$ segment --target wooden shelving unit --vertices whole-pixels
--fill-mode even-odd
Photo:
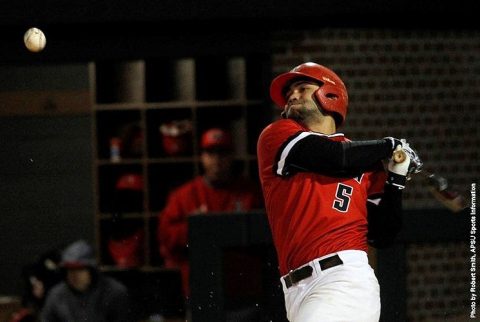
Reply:
[[[128,61],[98,61],[89,63],[93,120],[92,130],[94,158],[93,162],[94,178],[96,248],[101,265],[108,269],[118,269],[118,262],[112,258],[109,243],[120,222],[129,230],[141,232],[138,239],[141,243],[138,255],[139,263],[135,266],[145,270],[162,269],[163,262],[157,250],[157,219],[170,190],[202,172],[199,160],[199,137],[205,129],[215,126],[223,127],[232,131],[236,148],[235,155],[237,168],[253,178],[258,178],[256,160],[256,141],[261,130],[272,119],[271,104],[266,100],[269,63],[268,56],[246,56],[211,56],[132,60]],[[187,137],[188,147],[184,152],[175,155],[169,154],[164,144],[164,138],[159,130],[161,125],[179,121],[188,121],[191,125],[191,134]],[[118,189],[120,180],[129,176],[135,189]],[[120,155],[112,155],[112,138],[121,138]],[[136,144],[125,144],[132,136]]]

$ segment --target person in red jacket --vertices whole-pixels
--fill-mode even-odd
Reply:
[[[201,150],[200,158],[203,170],[203,174],[196,177],[170,192],[165,208],[159,213],[158,230],[159,251],[164,260],[165,268],[178,268],[181,272],[184,296],[188,297],[190,291],[189,286],[188,242],[188,217],[194,215],[213,215],[220,212],[235,212],[240,213],[263,208],[263,199],[259,185],[252,180],[235,174],[233,170],[233,144],[231,134],[226,130],[219,128],[211,128],[203,133],[200,144]]]

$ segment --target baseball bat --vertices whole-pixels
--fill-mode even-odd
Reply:
[[[468,205],[465,197],[456,190],[450,187],[447,179],[437,174],[421,169],[417,174],[421,176],[426,180],[426,184],[429,191],[441,204],[455,213],[461,212],[463,210],[468,207]],[[406,153],[403,150],[399,149],[393,152],[393,158],[394,162],[399,163],[404,161],[406,157]]]

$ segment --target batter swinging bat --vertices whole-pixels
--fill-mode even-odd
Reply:
[[[463,210],[468,207],[466,200],[459,192],[454,190],[449,187],[448,181],[443,177],[433,173],[426,171],[422,169],[417,173],[426,179],[428,189],[437,200],[443,205],[449,209],[453,212],[457,213]],[[401,150],[396,150],[393,154],[393,158],[394,162],[399,163],[404,161],[406,157],[405,151]]]

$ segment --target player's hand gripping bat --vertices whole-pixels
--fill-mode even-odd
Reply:
[[[447,179],[434,173],[425,170],[420,167],[416,169],[410,174],[418,174],[425,178],[428,189],[437,200],[443,205],[449,209],[453,212],[457,213],[463,210],[468,207],[466,200],[459,192],[451,188],[448,183]],[[393,157],[394,162],[399,163],[404,161],[406,157],[406,152],[402,149],[394,150]]]

